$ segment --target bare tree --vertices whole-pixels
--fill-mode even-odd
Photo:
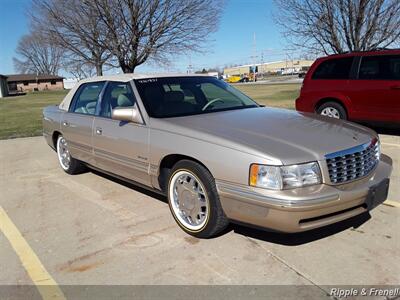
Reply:
[[[167,63],[171,57],[192,51],[201,51],[210,33],[217,29],[223,4],[223,0],[187,0],[183,1],[177,0],[93,0],[94,5],[107,34],[107,39],[102,41],[103,47],[107,47],[116,58],[123,72],[134,72],[135,68],[147,61]]]
[[[292,44],[300,47],[320,51],[326,54],[335,53],[342,53],[348,51],[361,51],[387,47],[399,44],[400,34],[400,0],[274,0],[279,10],[275,18],[276,22],[281,26],[285,35]]]
[[[47,38],[39,33],[34,32],[23,36],[19,41],[16,50],[16,54],[19,56],[13,58],[15,68],[17,72],[24,73],[33,73],[57,75],[62,63],[62,50],[49,42]]]
[[[110,59],[112,55],[107,49],[107,30],[102,24],[92,1],[88,0],[34,0],[33,10],[31,16],[32,23],[36,30],[46,34],[54,45],[64,48],[68,56],[78,57],[85,66],[92,65],[96,70],[97,75],[103,75],[103,67]]]

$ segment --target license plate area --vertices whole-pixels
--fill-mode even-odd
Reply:
[[[389,185],[390,180],[388,178],[375,185],[371,187],[370,188],[365,202],[367,206],[367,209],[370,210],[374,208],[386,200],[388,195]]]

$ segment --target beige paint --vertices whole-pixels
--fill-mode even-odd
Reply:
[[[391,174],[391,160],[386,157],[380,161],[375,169],[363,179],[342,185],[333,185],[330,181],[325,158],[326,154],[346,149],[366,143],[377,137],[375,132],[365,127],[348,122],[286,110],[262,107],[175,118],[157,119],[148,116],[133,83],[132,84],[144,124],[130,123],[121,125],[119,121],[106,118],[67,112],[73,93],[69,93],[58,108],[54,106],[44,109],[44,135],[49,145],[54,147],[52,137],[55,131],[60,132],[72,146],[71,151],[72,156],[98,168],[143,184],[151,188],[159,189],[158,180],[160,163],[165,156],[173,154],[185,155],[203,163],[215,179],[224,210],[228,217],[235,220],[289,232],[301,231],[329,224],[366,211],[357,206],[365,201],[369,188]],[[318,161],[322,175],[322,184],[289,190],[277,191],[248,187],[249,166],[253,163],[275,165],[284,165],[309,162]],[[111,80],[128,82],[135,78],[153,78],[155,75],[141,76],[126,74],[121,76],[96,78],[85,81]],[[317,217],[355,207],[352,210],[308,224],[300,224],[299,220]],[[97,134],[98,128],[102,129],[102,135]]]

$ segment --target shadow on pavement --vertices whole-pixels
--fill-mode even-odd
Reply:
[[[167,197],[157,192],[151,190],[147,188],[143,187],[138,183],[129,182],[107,174],[93,169],[89,169],[91,170],[89,171],[98,176],[100,176],[104,178],[119,184],[136,191],[163,202],[168,203]]]
[[[295,246],[305,244],[331,236],[352,227],[355,228],[359,227],[371,218],[370,214],[367,212],[351,218],[334,224],[304,232],[298,233],[286,233],[272,232],[257,228],[254,228],[237,224],[232,224],[230,229],[239,234],[256,239],[272,243],[290,246]]]

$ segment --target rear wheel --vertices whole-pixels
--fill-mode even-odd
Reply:
[[[327,102],[318,107],[317,112],[317,113],[321,115],[338,119],[346,120],[347,119],[347,115],[346,111],[342,105],[336,102]]]
[[[80,173],[84,171],[85,167],[81,162],[77,160],[72,157],[69,150],[67,141],[65,139],[62,135],[59,135],[57,139],[57,152],[59,163],[62,169],[67,173],[73,175],[71,174],[76,174]]]
[[[187,233],[196,237],[203,238],[209,238],[216,235],[223,230],[227,226],[229,222],[223,211],[216,188],[214,179],[208,170],[198,163],[188,160],[182,160],[175,165],[172,170],[168,185],[168,199],[171,212],[178,225]]]

